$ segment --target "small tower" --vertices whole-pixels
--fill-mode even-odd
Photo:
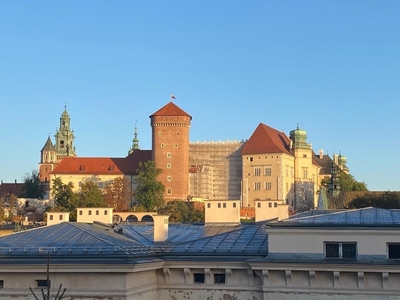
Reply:
[[[55,167],[57,163],[57,153],[55,148],[49,136],[44,146],[41,150],[41,157],[39,165],[39,177],[40,183],[44,186],[46,191],[49,190],[49,186],[50,184],[49,180],[50,176],[49,174]]]
[[[64,111],[60,117],[60,126],[55,135],[56,145],[55,143],[55,148],[57,152],[57,160],[60,161],[63,157],[70,156],[76,156],[74,142],[74,134],[70,127],[70,117],[66,109],[66,104]]]
[[[153,160],[158,168],[164,170],[158,179],[165,185],[165,192],[164,197],[166,201],[177,199],[185,200],[189,194],[189,131],[192,117],[172,102],[170,102],[150,116],[152,131],[152,150]]]
[[[128,154],[131,154],[135,150],[139,149],[139,141],[137,131],[137,125],[135,121],[135,126],[134,137],[132,141],[133,142],[132,146],[129,151]]]
[[[336,162],[332,161],[331,170],[331,175],[330,180],[328,186],[328,191],[331,195],[336,196],[339,194],[340,190],[340,185],[338,175],[338,166],[334,163]]]

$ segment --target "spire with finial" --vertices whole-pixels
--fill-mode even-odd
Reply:
[[[135,128],[133,142],[131,149],[129,150],[129,154],[130,154],[135,150],[139,149],[139,142],[137,130],[137,120],[135,120]]]

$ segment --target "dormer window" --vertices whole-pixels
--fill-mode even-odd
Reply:
[[[113,172],[115,167],[115,165],[110,165],[108,169],[108,171]]]
[[[79,171],[84,172],[86,169],[86,165],[80,165],[79,170]]]

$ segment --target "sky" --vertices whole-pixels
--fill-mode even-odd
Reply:
[[[369,190],[400,190],[400,161],[397,157],[400,147],[399,131],[400,91],[400,0],[373,1],[365,0],[324,0],[182,1],[101,1],[22,1],[0,1],[0,129],[1,133],[0,160],[0,179],[6,182],[22,181],[25,174],[37,169],[40,161],[40,152],[50,134],[52,141],[65,105],[71,118],[71,127],[74,131],[77,155],[81,157],[125,157],[132,143],[136,123],[141,149],[151,149],[150,115],[169,102],[171,93],[177,98],[174,102],[193,117],[190,133],[190,141],[219,141],[248,139],[259,124],[263,123],[287,134],[298,126],[307,131],[307,139],[317,154],[322,149],[331,156],[340,153],[347,158],[347,165],[356,180],[365,182]]]

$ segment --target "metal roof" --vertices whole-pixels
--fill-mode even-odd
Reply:
[[[325,213],[330,211],[321,211],[320,215],[317,210],[312,214],[307,216],[287,219],[277,223],[291,225],[342,225],[375,226],[400,226],[400,210],[392,210],[369,207],[367,208],[338,211],[327,213]]]

